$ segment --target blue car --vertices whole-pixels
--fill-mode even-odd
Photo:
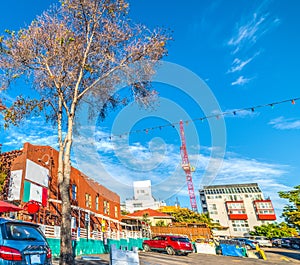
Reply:
[[[0,218],[0,265],[9,265],[13,264],[16,265],[35,264],[52,265],[52,256],[51,251],[43,234],[37,225],[29,222],[25,222],[17,220],[4,218]]]
[[[235,238],[232,240],[238,241],[245,245],[246,249],[256,249],[256,245],[258,245],[258,242],[245,238]]]

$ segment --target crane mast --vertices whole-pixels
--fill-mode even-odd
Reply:
[[[186,179],[189,195],[191,206],[191,207],[194,212],[198,212],[198,211],[195,194],[194,192],[194,188],[192,180],[192,173],[194,170],[193,166],[192,168],[189,161],[186,145],[186,142],[184,132],[183,122],[181,119],[180,123],[180,127],[181,145],[180,149],[182,161],[182,167],[186,175]]]

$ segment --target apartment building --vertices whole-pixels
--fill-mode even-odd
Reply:
[[[125,211],[127,211],[131,213],[149,208],[156,210],[163,206],[167,206],[165,202],[156,200],[152,195],[151,180],[146,180],[142,181],[134,181],[133,184],[134,197],[131,199],[126,199],[125,202]]]
[[[200,191],[199,189],[202,208],[204,213],[209,213],[210,218],[215,222],[221,225],[222,229],[213,231],[216,236],[228,236],[230,237],[243,236],[253,230],[254,226],[258,226],[276,221],[276,217],[272,203],[269,198],[265,199],[262,192],[257,183],[250,183],[246,184],[217,185],[205,186]]]

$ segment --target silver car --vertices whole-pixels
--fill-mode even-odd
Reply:
[[[264,247],[272,247],[272,243],[271,240],[270,240],[266,237],[262,236],[258,236],[253,239],[258,242],[259,246]]]
[[[52,256],[51,251],[43,234],[37,225],[32,223],[15,220],[14,219],[0,218],[0,265],[12,265],[38,264],[51,265],[52,263]]]

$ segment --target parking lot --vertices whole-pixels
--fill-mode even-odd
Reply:
[[[282,248],[266,248],[264,249],[267,259],[267,260],[258,259],[252,258],[245,258],[225,256],[217,255],[201,254],[193,253],[187,256],[183,256],[169,255],[165,253],[151,252],[139,252],[140,265],[178,265],[193,264],[214,265],[219,264],[226,265],[230,265],[238,263],[243,264],[270,264],[277,265],[284,264],[300,264],[300,251]],[[76,264],[79,265],[83,264],[94,265],[100,265],[109,264],[109,254],[103,254],[101,255],[87,256],[83,259],[80,257],[76,257]],[[58,261],[54,261],[53,264],[58,264]]]

